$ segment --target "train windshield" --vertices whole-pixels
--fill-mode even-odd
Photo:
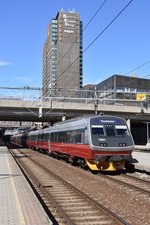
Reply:
[[[117,125],[115,126],[117,135],[124,136],[129,135],[129,133],[126,125]]]
[[[94,135],[103,136],[104,134],[104,132],[103,125],[92,125],[92,135]]]
[[[115,134],[115,130],[114,125],[105,125],[105,128],[107,136],[115,136],[116,132]]]
[[[126,125],[117,125],[111,124],[107,124],[105,125],[92,125],[91,127],[91,131],[92,135],[101,136],[109,136],[107,137],[114,136],[125,136],[129,135],[129,133]]]

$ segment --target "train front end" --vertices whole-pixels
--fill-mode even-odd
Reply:
[[[131,156],[134,146],[134,142],[131,134],[128,128],[126,121],[122,118],[110,116],[98,116],[90,119],[89,126],[89,134],[90,132],[89,142],[92,154],[92,159],[90,159],[86,160],[87,165],[89,166],[91,170],[112,171],[124,170],[130,167],[132,159],[132,154]]]

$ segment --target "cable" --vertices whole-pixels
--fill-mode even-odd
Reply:
[[[132,72],[144,66],[149,63],[150,63],[150,60],[146,62],[137,67],[133,69],[124,75],[127,75]]]
[[[134,0],[130,0],[130,2],[117,14],[114,18],[103,30],[93,41],[89,44],[83,52],[83,53],[87,51],[90,46],[103,34],[109,27],[123,12],[132,2]]]
[[[130,0],[126,6],[114,17],[111,21],[100,33],[88,46],[84,49],[83,54],[89,49],[100,36],[108,29],[111,25],[124,11],[133,1],[134,0]],[[59,80],[64,73],[77,61],[80,57],[79,55],[70,65],[71,66],[67,67],[68,68],[64,71],[62,73],[58,78],[57,80]]]
[[[108,0],[104,0],[104,1],[98,9],[90,20],[87,24],[83,30],[83,33],[89,25],[98,13],[102,8],[106,2]]]
[[[108,0],[104,0],[100,7],[98,9],[94,14],[83,30],[82,33],[83,35],[83,33],[87,28],[98,13],[102,8],[106,2]],[[77,40],[80,36],[79,34],[73,43],[70,47],[62,57],[58,63],[58,66],[63,59],[65,55],[66,57],[66,55],[70,50],[76,42]]]
[[[144,78],[145,80],[145,78],[150,76],[150,75],[146,75],[146,76],[140,78]]]

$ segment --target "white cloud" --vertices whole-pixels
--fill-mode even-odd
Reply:
[[[0,66],[6,66],[11,64],[11,63],[4,61],[0,60]]]

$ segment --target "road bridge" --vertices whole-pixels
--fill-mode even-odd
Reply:
[[[31,91],[36,91],[35,95],[27,93],[26,95],[24,91],[28,91],[27,88],[22,90],[22,95],[18,94],[12,94],[6,95],[1,94],[0,101],[0,121],[13,121],[16,123],[18,120],[21,125],[21,121],[28,123],[31,122],[48,122],[49,124],[66,119],[79,116],[86,114],[97,114],[102,113],[115,115],[123,117],[127,120],[132,132],[138,141],[138,144],[147,143],[149,138],[150,109],[148,106],[148,102],[142,101],[138,101],[134,98],[132,94],[130,99],[128,94],[128,98],[113,98],[112,93],[95,93],[96,92],[91,93],[87,92],[75,94],[71,94],[70,96],[64,95],[47,98],[41,97],[41,90],[37,89]],[[16,90],[20,92],[20,88]],[[0,127],[4,126],[0,123]],[[8,123],[4,125],[8,126]],[[37,95],[37,90],[39,92]]]
[[[62,119],[66,119],[83,115],[84,114],[97,114],[102,113],[115,115],[123,117],[127,120],[135,124],[139,123],[139,120],[141,123],[146,122],[150,122],[150,108],[144,108],[139,101],[132,100],[108,99],[104,99],[96,98],[98,99],[88,98],[78,98],[56,97],[44,98],[32,99],[12,98],[0,98],[0,121],[15,121],[38,122],[48,122],[50,125],[57,121],[61,121]],[[0,124],[1,128],[2,126],[1,122]]]
[[[150,108],[146,109],[141,107],[140,103],[136,101],[119,100],[114,100],[107,99],[109,100],[94,99],[88,98],[90,99],[78,98],[68,98],[53,97],[45,99],[43,98],[38,100],[32,99],[34,100],[26,99],[20,99],[10,98],[0,99],[0,120],[11,121],[38,121],[42,122],[51,121],[57,120],[65,116],[67,118],[78,116],[85,114],[94,114],[101,113],[108,114],[119,115],[127,119],[141,120],[145,120],[150,121]]]

